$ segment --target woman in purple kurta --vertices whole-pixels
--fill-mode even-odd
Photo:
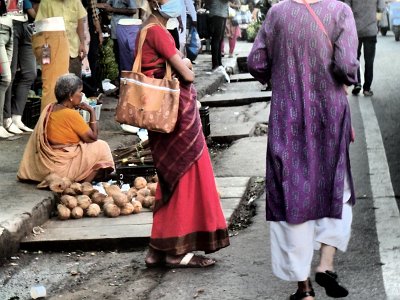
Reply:
[[[288,233],[286,229],[280,232],[290,237],[301,224],[310,222],[318,227],[318,220],[331,219],[341,222],[345,205],[351,207],[355,201],[353,182],[350,170],[349,153],[349,145],[352,137],[350,110],[344,86],[357,83],[357,36],[354,18],[351,9],[345,4],[336,0],[308,0],[312,9],[316,14],[326,30],[327,36],[301,0],[285,0],[271,8],[258,34],[248,59],[248,67],[252,75],[263,84],[271,79],[272,87],[271,111],[269,122],[266,180],[267,202],[266,215],[271,224],[287,226],[292,233]],[[304,278],[304,270],[287,276],[274,269],[297,268],[304,263],[301,269],[310,268],[311,261],[301,262],[293,261],[275,262],[273,253],[273,271],[282,279],[299,281],[299,290],[292,299],[312,299],[313,293],[304,296],[302,292],[312,290],[308,277]],[[321,264],[317,268],[317,277],[331,276],[326,280],[336,288],[341,287],[333,274],[333,266]],[[338,248],[342,250],[347,247],[348,240],[339,246],[326,244],[330,240],[319,240],[322,252]],[[279,250],[290,256],[290,250],[279,244]],[[322,283],[328,295],[333,293],[331,288]],[[280,239],[276,231],[271,233],[271,239]],[[298,246],[295,241],[290,241],[295,244],[286,247],[291,249]],[[310,248],[316,238],[311,230],[312,238]],[[304,282],[303,290],[300,282]]]

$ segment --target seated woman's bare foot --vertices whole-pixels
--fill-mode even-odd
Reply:
[[[217,262],[216,261],[210,258],[204,256],[198,255],[194,255],[194,253],[185,253],[187,254],[177,256],[169,255],[167,255],[165,259],[166,262],[166,266],[172,268],[199,268],[208,267],[213,265]]]
[[[165,264],[165,259],[166,257],[165,252],[154,249],[151,247],[149,247],[149,249],[145,259],[145,263],[147,267],[157,267],[164,266]]]

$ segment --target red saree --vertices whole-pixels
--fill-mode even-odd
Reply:
[[[200,118],[196,103],[196,90],[192,84],[185,84],[181,82],[178,118],[175,130],[169,134],[153,132],[149,132],[149,141],[159,181],[153,218],[153,224],[149,247],[173,255],[180,255],[192,251],[214,252],[229,245],[229,239],[226,221],[223,215],[210,159],[202,130]],[[174,41],[166,29],[157,25],[149,28],[143,47],[142,65],[146,75],[160,78],[164,76],[165,68],[159,67],[164,65],[165,60],[173,56],[176,52]]]
[[[226,221],[222,211],[219,197],[216,186],[210,158],[201,125],[200,118],[196,105],[196,92],[193,85],[186,86],[181,85],[180,105],[177,125],[175,131],[169,134],[149,132],[149,140],[160,183],[157,190],[150,246],[155,249],[166,252],[172,255],[179,255],[196,250],[211,253],[229,245],[229,239]]]

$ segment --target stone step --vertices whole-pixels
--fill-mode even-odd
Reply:
[[[230,76],[230,79],[231,83],[236,82],[242,82],[255,81],[255,78],[249,73],[237,73],[239,74],[234,74]]]
[[[203,106],[217,107],[228,106],[234,106],[245,105],[257,102],[269,101],[271,100],[272,92],[270,91],[255,91],[253,92],[240,93],[236,92],[229,92],[218,94],[214,94],[209,96],[203,97],[200,101]]]
[[[211,132],[209,137],[215,142],[220,143],[230,143],[236,140],[243,138],[248,137],[254,129],[256,123],[252,122],[246,122],[242,123],[223,123],[225,124],[217,123],[211,123]]]

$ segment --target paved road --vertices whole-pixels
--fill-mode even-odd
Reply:
[[[395,42],[394,37],[392,32],[388,32],[387,37],[379,36],[378,39],[377,50],[375,62],[374,79],[372,87],[375,94],[372,102],[379,124],[385,148],[395,195],[400,199],[400,42]]]

